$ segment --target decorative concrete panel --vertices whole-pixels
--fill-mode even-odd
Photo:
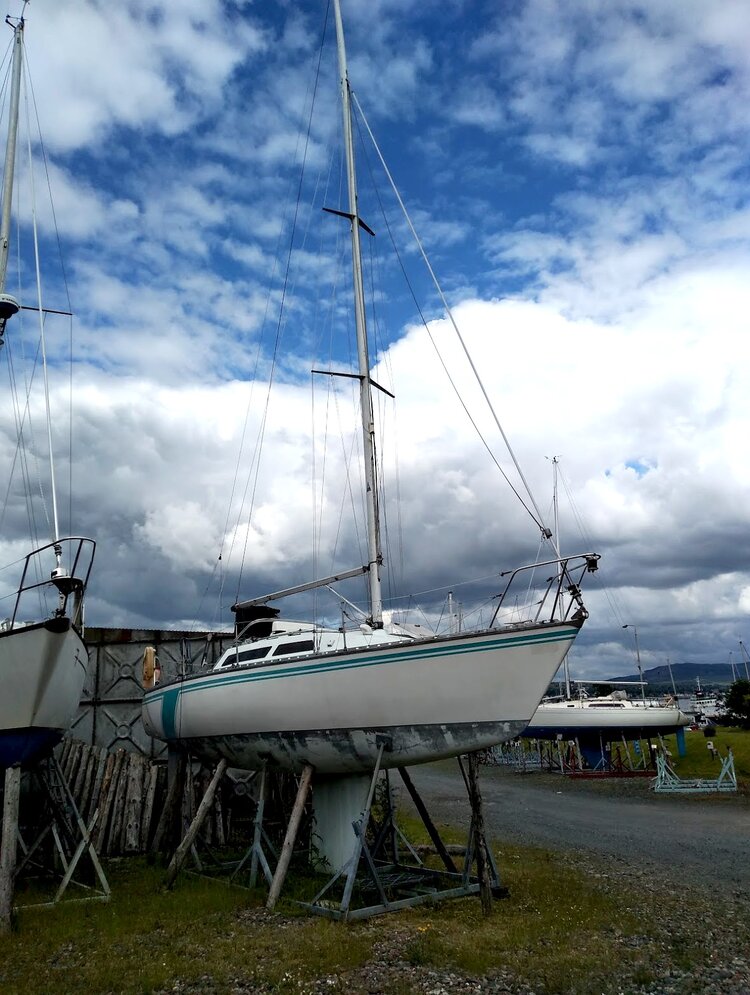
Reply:
[[[111,751],[122,748],[153,759],[166,754],[166,745],[147,736],[141,721],[143,655],[147,645],[155,648],[163,680],[177,676],[184,676],[213,665],[231,640],[232,632],[183,632],[167,630],[142,630],[87,628],[85,635],[89,658],[88,670],[79,710],[71,728],[72,736],[89,744],[106,748]]]

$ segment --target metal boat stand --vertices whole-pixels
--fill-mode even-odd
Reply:
[[[664,753],[657,756],[657,775],[652,786],[655,792],[666,793],[690,793],[737,792],[737,780],[732,751],[730,747],[726,757],[722,759],[720,772],[717,778],[680,778],[671,765]]]
[[[508,891],[501,885],[496,863],[485,838],[478,778],[479,754],[468,755],[468,775],[463,758],[457,758],[468,795],[471,812],[467,847],[462,848],[463,866],[456,866],[406,768],[397,769],[431,841],[432,862],[441,861],[442,867],[429,866],[399,828],[389,770],[381,770],[386,743],[381,745],[373,774],[317,777],[312,767],[306,764],[298,779],[297,791],[280,848],[267,833],[269,783],[274,771],[264,768],[256,773],[258,789],[251,844],[240,860],[225,861],[202,845],[200,858],[195,846],[200,844],[199,830],[227,763],[221,760],[194,818],[170,862],[165,887],[171,887],[190,854],[197,874],[241,887],[255,888],[261,871],[269,887],[266,907],[273,910],[281,893],[298,837],[312,871],[321,866],[340,868],[310,901],[294,901],[309,913],[339,920],[361,919],[423,903],[479,894],[486,914],[490,911],[493,897],[505,897]],[[310,821],[309,797],[312,788],[312,827]],[[299,830],[304,817],[304,832]]]
[[[237,883],[249,860],[250,862],[249,888],[254,889],[257,883],[258,868],[260,867],[268,885],[272,885],[273,877],[265,847],[271,853],[274,861],[278,861],[278,855],[265,830],[263,823],[267,789],[268,769],[264,766],[261,770],[258,791],[258,798],[255,815],[253,822],[253,843],[233,870],[229,879],[230,883]]]
[[[310,901],[296,903],[312,914],[339,920],[360,919],[424,903],[481,894],[485,913],[490,910],[492,897],[505,897],[508,891],[501,886],[496,864],[484,837],[480,795],[476,778],[477,756],[469,755],[469,777],[459,756],[458,761],[467,789],[472,811],[468,842],[461,870],[456,867],[406,769],[398,768],[401,778],[411,797],[443,866],[440,870],[426,865],[398,827],[388,771],[385,771],[386,790],[378,801],[378,818],[374,818],[373,810],[383,751],[381,747],[360,817],[352,822],[353,845],[350,857]],[[400,843],[408,853],[408,861],[401,856]],[[478,875],[472,875],[472,866],[476,859]]]
[[[269,773],[265,767],[251,774],[251,778],[258,781],[257,800],[254,818],[252,843],[240,859],[225,859],[221,853],[221,847],[212,847],[201,838],[200,832],[215,798],[217,789],[227,769],[227,761],[221,760],[215,768],[210,783],[191,822],[184,824],[182,838],[170,860],[164,882],[164,888],[171,888],[181,870],[212,879],[223,880],[232,885],[253,889],[257,886],[258,868],[262,871],[268,886],[272,885],[274,874],[271,868],[277,866],[279,856],[264,826],[265,807],[268,794]],[[189,856],[192,860],[193,868],[185,866]],[[176,790],[184,790],[184,776],[182,786]],[[170,804],[169,800],[165,804],[165,812]]]
[[[87,826],[77,807],[69,785],[56,758],[52,755],[29,769],[30,791],[21,793],[21,769],[16,767],[6,769],[4,782],[3,817],[0,869],[0,932],[9,930],[12,912],[23,909],[52,908],[60,902],[71,885],[85,893],[66,897],[66,901],[108,901],[110,896],[110,888],[91,838],[98,816],[97,809]],[[14,906],[15,884],[23,873],[41,878],[51,878],[59,883],[52,898]],[[33,839],[27,842],[24,838],[19,817],[22,802],[27,805],[29,812],[23,832],[32,833]],[[82,872],[87,872],[88,881],[81,880]]]
[[[214,873],[227,875],[227,883],[252,890],[256,888],[259,868],[270,888],[274,876],[270,866],[277,866],[278,854],[264,827],[265,806],[268,792],[268,769],[264,767],[254,775],[258,777],[258,796],[253,823],[253,838],[250,846],[239,860],[221,861],[211,854]]]

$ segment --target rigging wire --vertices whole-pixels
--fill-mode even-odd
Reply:
[[[312,541],[312,564],[313,576],[318,576],[323,530],[323,515],[327,467],[327,448],[325,441],[328,435],[332,384],[328,382],[324,410],[322,460],[321,475],[318,484],[318,476],[316,433],[315,376],[311,371],[310,380],[311,406],[311,438],[312,444],[311,467],[312,519],[311,523]],[[318,317],[322,312],[322,291],[315,297],[314,320],[313,328],[325,323],[328,327],[329,361],[332,354],[333,317],[338,287],[339,267],[336,266],[329,296],[328,310],[324,319]],[[323,190],[323,203],[327,200],[328,192],[331,186],[333,171],[333,156],[329,155],[326,179]],[[319,591],[316,587],[313,591],[313,618],[317,621],[318,613]],[[318,260],[323,259],[324,229],[321,225],[319,234],[318,249]],[[314,358],[320,347],[316,339],[312,352],[313,359],[311,370],[314,363]],[[340,226],[336,228],[336,243],[338,245]],[[334,259],[339,259],[339,253],[334,251]]]
[[[568,481],[560,468],[558,468],[558,474],[564,490],[580,534],[584,542],[591,548],[591,537],[586,528],[581,514],[577,506]],[[622,625],[625,616],[620,605],[608,587],[602,584],[601,589],[609,606],[613,616],[616,620],[618,625]]]
[[[330,555],[330,571],[335,571],[335,561],[344,526],[344,510],[348,501],[351,505],[351,518],[355,544],[362,558],[366,558],[363,552],[363,538],[359,520],[366,518],[366,511],[362,505],[358,513],[356,493],[363,504],[361,433],[345,431],[341,408],[341,399],[345,393],[334,385],[335,377],[329,377],[327,389],[328,407],[332,402],[342,452],[345,482],[341,495],[338,517]],[[331,299],[328,347],[328,362],[333,367],[334,347],[334,317],[339,275],[345,270],[344,259],[349,250],[347,240],[340,235],[343,226],[337,225],[335,240],[336,278]],[[360,399],[359,390],[352,381],[351,390],[346,394],[348,404],[355,413],[359,411]],[[342,158],[338,156],[339,166],[339,181],[337,204],[342,205],[345,177]],[[355,366],[352,338],[350,333],[346,338],[349,366]],[[353,486],[352,480],[355,463],[360,476],[359,487]],[[362,583],[367,583],[363,576]]]
[[[29,165],[29,180],[31,188],[34,249],[41,335],[37,342],[36,354],[28,376],[24,354],[24,331],[23,310],[18,315],[13,326],[17,331],[6,341],[10,394],[16,433],[16,446],[9,473],[0,519],[1,530],[10,506],[10,498],[15,470],[19,467],[31,541],[36,545],[40,545],[31,480],[30,455],[35,471],[35,478],[48,528],[50,523],[34,437],[31,410],[32,389],[40,355],[44,358],[44,332],[40,293],[41,279],[38,232],[36,222],[36,202],[34,194],[34,176],[28,95],[32,87],[27,70],[22,78],[26,85],[23,90]],[[18,283],[17,298],[22,301],[24,295],[21,281],[22,265],[21,232],[20,225],[15,224],[15,236],[16,278]],[[25,387],[23,405],[20,400],[19,386],[15,368],[13,343],[17,337],[20,341],[20,348]],[[51,470],[53,474],[48,386],[45,393],[48,417],[48,443]],[[15,218],[19,217],[20,186],[16,183],[14,193],[16,203]],[[9,65],[3,84],[3,109],[6,105]],[[44,594],[40,588],[37,593],[41,613],[45,613]],[[41,565],[35,557],[31,566],[39,581]],[[27,54],[24,44],[22,54]],[[21,61],[26,68],[25,58]]]
[[[528,507],[499,462],[492,449],[466,404],[434,338],[428,322],[417,299],[415,292],[394,237],[392,229],[385,210],[366,150],[366,146],[362,143],[363,151],[378,202],[389,237],[403,276],[422,324],[448,380],[468,419],[493,462],[518,500],[540,528],[542,527]],[[355,114],[355,120],[359,128],[359,121]]]
[[[39,144],[47,187],[54,231],[58,252],[58,256],[67,309],[71,314],[69,320],[69,428],[68,451],[69,470],[68,477],[68,508],[69,532],[73,531],[73,416],[74,412],[73,403],[73,310],[61,238],[54,201],[47,152],[43,137],[39,115],[25,42],[22,38],[24,56],[23,63],[27,90],[30,95],[36,123],[35,133]]]
[[[239,600],[257,487],[261,447],[265,432],[270,401],[270,395],[275,373],[277,356],[283,328],[285,298],[288,285],[291,256],[300,204],[301,187],[310,139],[313,109],[319,80],[324,38],[329,14],[327,7],[318,56],[298,188],[296,204],[294,212],[275,339],[266,394],[266,400],[242,497],[237,512],[236,525],[232,532],[228,553],[225,562],[224,549],[238,483],[249,422],[255,383],[260,366],[263,338],[273,295],[273,278],[270,282],[252,376],[250,395],[248,399],[223,534],[222,546],[209,579],[203,591],[194,622],[197,626],[203,603],[217,574],[220,573],[220,583],[214,617],[222,611],[225,584],[230,575],[228,565],[231,561],[251,483],[253,481],[247,527],[244,540],[236,589],[235,600]],[[285,225],[281,224],[274,259],[274,276],[278,261]]]
[[[280,300],[279,315],[274,343],[265,405],[258,442],[260,448],[265,435],[271,392],[275,374],[277,359],[284,327],[286,298],[289,287],[292,254],[300,208],[302,187],[310,142],[313,114],[320,76],[325,34],[330,10],[327,5],[315,74],[307,127],[305,137],[295,206],[293,212],[292,225]],[[245,561],[250,533],[250,519],[255,502],[259,473],[260,458],[258,458],[253,482],[250,506],[251,510],[246,531],[236,590],[236,600],[239,600]]]
[[[56,542],[60,537],[56,488],[54,455],[53,450],[49,376],[45,330],[45,315],[43,304],[39,242],[33,162],[29,122],[29,112],[28,95],[26,91],[24,98],[27,122],[27,139],[29,162],[29,176],[32,206],[32,231],[36,276],[37,307],[38,307],[45,408],[46,415],[49,467],[53,520],[53,534]]]
[[[387,477],[382,462],[379,467],[379,488],[383,545],[389,554],[384,557],[389,600],[393,593],[395,585],[395,578],[391,558],[390,518],[387,499]],[[369,251],[370,304],[376,357],[379,357],[380,327],[379,314],[376,308],[377,298],[375,282],[376,262],[379,257],[375,250],[376,246],[375,238],[368,241]],[[392,410],[395,418],[395,396],[390,407],[378,393],[379,416],[377,423],[380,429],[379,452],[386,452],[386,413]],[[398,554],[399,576],[403,578],[403,536],[401,528],[400,509],[397,502],[396,543]],[[394,430],[392,447],[395,459],[395,468],[396,490],[399,492],[397,434]],[[381,351],[387,357],[386,364],[390,377],[391,386],[393,386],[393,373],[386,348]]]
[[[533,509],[532,511],[514,488],[478,429],[457,389],[453,380],[449,374],[449,379],[466,412],[493,460],[527,512],[546,538],[551,538],[551,532],[545,525],[535,500],[504,430],[498,418],[480,375],[473,361],[436,276],[384,159],[355,93],[352,91],[352,99],[359,113],[406,220],[425,264],[436,288],[449,320],[456,334],[482,394],[528,496]],[[437,352],[437,347],[430,333],[430,338]],[[424,318],[420,309],[420,316],[424,323]],[[448,372],[441,357],[441,363]]]

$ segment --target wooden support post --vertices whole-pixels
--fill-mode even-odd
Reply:
[[[151,852],[155,854],[161,852],[165,838],[169,839],[169,832],[173,824],[175,811],[180,811],[182,795],[184,788],[187,766],[187,757],[181,752],[177,759],[177,765],[171,782],[168,787],[167,795],[156,829],[151,846]]]
[[[159,775],[159,767],[152,763],[146,768],[146,772],[140,834],[140,849],[142,853],[148,852],[152,817]]]
[[[435,826],[432,822],[424,804],[408,774],[406,768],[398,767],[399,773],[425,826],[432,841],[447,870],[451,873],[458,873],[456,866],[444,845]]]
[[[124,813],[127,783],[128,755],[124,749],[117,750],[115,772],[111,785],[111,790],[113,797],[113,803],[111,811],[111,822],[109,832],[106,838],[106,846],[102,853],[108,855],[116,854],[121,851],[120,843]]]
[[[79,746],[80,760],[75,780],[70,783],[71,792],[79,808],[83,808],[81,800],[85,781],[94,747],[92,747],[87,744],[83,743]]]
[[[478,765],[477,752],[468,753],[468,780],[469,794],[473,820],[473,827],[474,835],[473,846],[475,853],[480,889],[480,895],[483,913],[486,917],[491,914],[493,905],[491,884],[487,856],[481,791],[479,786],[477,769]]]
[[[280,855],[270,888],[265,907],[270,910],[274,908],[277,901],[286,876],[309,788],[313,772],[313,767],[307,763],[303,769],[297,794]]]
[[[67,759],[71,746],[72,740],[66,737],[63,740],[59,748],[60,752],[59,761],[61,767],[64,771],[67,763]]]
[[[106,840],[106,829],[108,825],[112,799],[112,795],[110,790],[115,769],[116,759],[115,754],[108,754],[104,767],[99,793],[100,816],[95,837],[95,844],[100,853],[104,854],[104,844]]]
[[[123,786],[125,797],[123,822],[120,848],[123,853],[134,853],[140,849],[141,822],[143,802],[145,768],[143,760],[138,754],[132,753],[129,758],[128,766],[126,770],[127,778]]]
[[[165,888],[171,888],[178,873],[192,845],[203,822],[211,807],[217,787],[227,767],[227,759],[221,759],[217,766],[210,784],[200,804],[187,833],[175,852],[168,868],[165,883]]]
[[[0,839],[0,936],[11,931],[17,848],[17,837],[21,771],[19,766],[6,768],[4,783],[4,797],[2,831]]]

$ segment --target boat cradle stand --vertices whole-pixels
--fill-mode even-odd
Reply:
[[[18,766],[6,768],[4,776],[2,833],[0,843],[0,934],[10,932],[13,913],[22,909],[51,908],[59,903],[71,885],[80,890],[75,898],[66,897],[66,901],[109,901],[110,888],[92,840],[92,832],[98,818],[98,810],[94,812],[87,826],[77,807],[68,782],[55,756],[51,755],[29,769],[30,790],[21,792],[22,769]],[[52,898],[23,905],[14,904],[16,884],[22,874],[33,872],[40,877],[60,880]],[[22,800],[29,808],[29,816],[22,827],[20,818]],[[81,871],[87,871],[85,882]]]
[[[491,911],[493,897],[505,897],[509,892],[501,885],[495,860],[485,840],[481,795],[477,778],[478,754],[468,754],[468,774],[461,756],[457,759],[467,790],[471,807],[471,821],[462,869],[458,869],[437,830],[405,767],[397,769],[431,840],[435,853],[443,863],[442,869],[429,868],[398,827],[389,771],[384,770],[385,790],[377,795],[384,746],[381,746],[375,768],[369,781],[365,803],[356,819],[352,819],[349,856],[311,901],[297,903],[311,914],[339,920],[361,919],[424,903],[479,894],[485,915]],[[348,779],[341,777],[338,796]],[[477,875],[471,874],[476,861]]]
[[[311,788],[313,797],[315,844],[309,848],[308,861],[339,868],[311,900],[295,902],[308,913],[340,920],[361,919],[423,903],[479,894],[485,914],[491,911],[493,898],[505,897],[509,892],[501,885],[494,857],[485,840],[481,793],[478,781],[479,754],[457,759],[467,790],[471,813],[467,847],[460,847],[464,859],[460,869],[442,840],[405,766],[397,769],[432,843],[431,850],[444,866],[440,868],[429,867],[398,826],[389,770],[381,768],[385,743],[380,747],[374,771],[364,775],[319,776],[309,764],[303,768],[282,845],[277,852],[263,824],[270,772],[266,767],[257,772],[258,790],[252,842],[240,860],[223,863],[209,854],[214,873],[199,858],[195,848],[200,827],[205,819],[227,762],[219,761],[207,791],[168,868],[165,885],[169,889],[190,854],[200,874],[227,880],[223,873],[229,871],[228,883],[237,884],[249,865],[249,888],[255,888],[261,871],[269,887],[265,908],[273,909],[281,895]]]
[[[716,778],[680,778],[671,765],[666,755],[662,753],[657,758],[657,775],[652,786],[654,791],[658,793],[711,793],[718,792],[725,793],[737,791],[737,781],[732,750],[729,749],[726,757],[722,759],[720,772]]]

